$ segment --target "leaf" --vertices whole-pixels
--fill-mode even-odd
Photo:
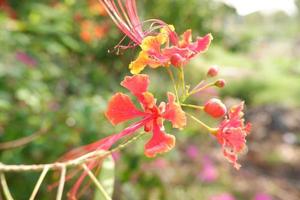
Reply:
[[[115,167],[115,163],[112,156],[108,156],[103,162],[101,170],[98,176],[98,179],[101,184],[110,197],[112,197],[114,188],[114,182],[115,182],[114,178],[115,172],[114,173]],[[100,190],[97,190],[95,191],[94,200],[105,200],[104,196],[103,195]]]

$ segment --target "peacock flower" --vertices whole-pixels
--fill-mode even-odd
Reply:
[[[121,93],[116,93],[110,100],[108,104],[108,108],[105,114],[109,121],[114,125],[116,125],[129,120],[139,118],[139,120],[129,126],[119,133],[111,135],[93,143],[80,147],[69,152],[63,156],[62,160],[68,160],[76,158],[85,154],[86,153],[101,150],[107,151],[113,145],[124,137],[132,135],[138,130],[142,128],[148,133],[152,132],[152,136],[149,141],[145,144],[144,151],[145,155],[149,157],[154,157],[158,154],[164,153],[170,151],[175,145],[175,136],[166,133],[164,129],[164,120],[171,121],[172,127],[180,129],[186,126],[186,117],[180,106],[175,101],[175,95],[171,93],[167,93],[168,99],[168,103],[162,102],[158,107],[156,104],[156,100],[152,93],[148,92],[148,87],[150,83],[148,75],[138,74],[140,75],[128,76],[121,82],[121,85],[130,91],[137,99],[141,105],[141,109],[138,109],[131,100],[128,95]],[[69,194],[69,199],[74,199],[79,189],[87,174],[83,172],[72,188]],[[87,163],[87,167],[91,170],[97,167],[102,160],[95,160]]]
[[[243,117],[244,113],[243,112],[244,104],[243,102],[238,105],[232,107],[228,113],[228,117],[222,122],[221,123],[216,134],[217,139],[220,144],[222,147],[224,156],[228,159],[228,161],[232,163],[235,168],[238,169],[240,168],[240,164],[237,163],[238,155],[238,154],[242,152],[246,145],[246,137],[250,132],[251,128],[251,124],[249,122],[245,125]]]
[[[147,66],[151,68],[164,67],[169,67],[171,64],[176,67],[181,67],[187,63],[191,59],[200,53],[206,52],[213,38],[211,34],[208,34],[203,37],[198,37],[193,43],[192,38],[192,30],[189,29],[183,33],[181,37],[178,36],[174,27],[158,19],[154,19],[141,22],[138,16],[136,6],[136,0],[117,1],[113,0],[100,0],[107,12],[118,27],[125,35],[131,39],[135,46],[140,46],[142,49],[137,58],[129,66],[131,73],[138,74]],[[143,24],[146,22],[151,22],[150,30],[143,30]],[[131,47],[129,45],[124,48]]]
[[[130,99],[128,95],[122,93],[118,93],[113,96],[109,102],[108,108],[106,115],[110,122],[114,125],[133,119],[138,118],[146,119],[143,125],[146,132],[152,132],[152,137],[146,144],[144,148],[145,155],[149,157],[154,157],[158,154],[167,152],[175,146],[175,137],[169,134],[165,133],[163,123],[166,119],[171,122],[174,128],[183,128],[186,124],[186,117],[180,106],[176,103],[174,94],[168,93],[168,103],[162,102],[158,107],[156,104],[156,100],[150,92],[148,92],[149,78],[147,75],[135,75],[133,76],[127,76],[121,84],[124,87],[130,91],[137,99],[141,105],[142,109],[137,108]]]

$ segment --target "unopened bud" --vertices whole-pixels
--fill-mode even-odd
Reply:
[[[179,67],[183,65],[184,63],[184,58],[178,54],[176,54],[172,56],[171,59],[171,64],[176,67]]]
[[[214,77],[218,75],[219,71],[218,67],[217,66],[214,66],[210,67],[207,73],[207,76],[210,77]]]
[[[226,106],[221,102],[221,100],[214,98],[212,98],[205,103],[204,107],[204,111],[211,116],[215,118],[219,118],[224,116],[226,114],[227,110]]]
[[[220,79],[216,81],[214,85],[220,88],[223,88],[224,87],[226,83],[224,79]]]

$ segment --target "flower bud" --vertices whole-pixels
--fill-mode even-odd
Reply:
[[[214,77],[218,75],[219,70],[217,66],[213,66],[211,67],[210,67],[207,73],[207,76],[210,77]]]
[[[223,88],[224,87],[226,83],[224,79],[220,79],[216,81],[214,85],[220,88]]]
[[[184,58],[178,54],[174,54],[171,58],[171,64],[176,67],[179,67],[183,65],[184,63]]]
[[[215,118],[219,118],[224,116],[225,115],[227,111],[226,107],[221,101],[221,100],[214,98],[212,98],[205,103],[204,107],[204,111],[211,116]]]

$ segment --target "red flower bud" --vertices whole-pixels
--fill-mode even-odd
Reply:
[[[210,77],[214,77],[218,75],[219,70],[217,66],[213,66],[211,67],[210,67],[207,73],[207,76]]]
[[[215,86],[220,87],[218,88],[223,88],[224,87],[226,83],[224,79],[220,79],[215,82]]]
[[[225,115],[227,111],[226,107],[219,99],[213,98],[212,98],[205,103],[204,107],[204,111],[211,116],[215,118],[219,118],[224,116]]]
[[[179,67],[183,65],[184,64],[184,60],[183,57],[178,54],[174,54],[171,58],[171,64],[176,67]]]

